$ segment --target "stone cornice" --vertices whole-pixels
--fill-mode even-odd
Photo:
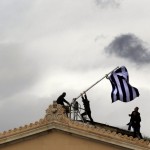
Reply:
[[[75,134],[86,138],[98,140],[99,141],[108,143],[131,149],[141,150],[146,150],[150,149],[150,141],[146,141],[142,139],[134,138],[132,136],[124,135],[120,134],[122,133],[117,133],[113,131],[107,130],[104,128],[100,127],[96,127],[92,125],[84,123],[78,121],[74,121],[67,117],[64,109],[61,105],[57,105],[55,102],[54,104],[49,106],[50,107],[46,110],[46,114],[44,118],[39,120],[34,123],[30,123],[29,125],[25,125],[25,126],[13,129],[14,130],[5,131],[2,133],[0,133],[0,143],[1,145],[7,143],[12,142],[19,139],[27,137],[47,131],[53,129],[61,130],[62,131]]]

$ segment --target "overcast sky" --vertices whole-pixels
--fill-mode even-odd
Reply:
[[[93,119],[97,122],[103,123],[114,126],[127,129],[126,125],[130,119],[128,115],[137,105],[142,116],[141,131],[143,135],[150,137],[150,132],[149,128],[150,124],[150,99],[150,80],[149,76],[150,58],[150,35],[149,31],[150,21],[150,15],[149,10],[150,4],[149,0],[75,0],[1,0],[0,3],[0,132],[34,122],[44,117],[45,111],[52,102],[64,91],[67,92],[66,99],[70,102],[82,92],[109,72],[118,66],[125,66],[129,70],[130,84],[139,89],[140,96],[131,102],[125,103],[118,101],[112,104],[111,99],[111,85],[107,79],[103,80],[89,91],[86,93],[90,101]],[[81,99],[77,101],[82,105]]]

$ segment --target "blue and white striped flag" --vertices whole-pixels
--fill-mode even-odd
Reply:
[[[125,102],[127,102],[131,101],[135,98],[139,96],[139,92],[137,88],[133,87],[129,84],[129,78],[127,69],[123,66],[118,69],[112,72],[109,78],[110,81],[112,85],[112,92],[111,94],[112,102],[114,102],[118,100]]]

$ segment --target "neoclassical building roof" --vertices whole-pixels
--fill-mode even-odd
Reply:
[[[64,108],[60,105],[57,105],[55,102],[51,105],[50,105],[46,111],[46,114],[44,118],[39,120],[34,123],[31,123],[22,127],[17,128],[0,133],[0,145],[2,145],[31,136],[31,135],[35,135],[41,133],[45,131],[52,130],[54,129],[73,134],[90,139],[100,141],[118,146],[120,146],[129,149],[142,150],[146,150],[150,149],[150,141],[142,139],[134,138],[132,136],[125,134],[121,132],[119,133],[107,126],[94,126],[87,123],[85,123],[78,121],[71,120],[70,118],[66,116]]]

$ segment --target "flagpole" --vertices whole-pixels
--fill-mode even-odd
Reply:
[[[88,91],[102,80],[107,76],[113,72],[115,70],[119,68],[119,66],[117,67],[108,73],[103,77],[92,85],[83,92],[86,93]],[[81,97],[82,94],[81,93],[78,97],[74,98],[72,103],[76,101],[79,97]]]

